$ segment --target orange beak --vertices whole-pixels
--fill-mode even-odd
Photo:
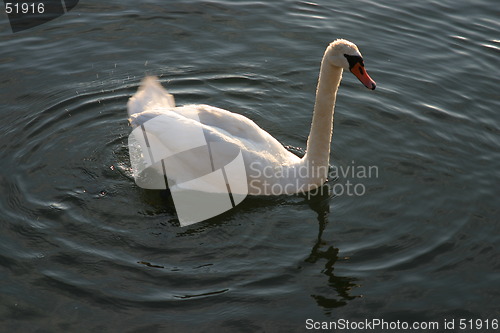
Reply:
[[[350,68],[350,70],[367,88],[373,90],[376,88],[376,84],[374,80],[370,77],[364,68],[364,67],[361,62],[357,62],[355,65]]]

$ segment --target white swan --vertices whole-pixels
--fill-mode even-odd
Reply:
[[[327,48],[322,59],[310,132],[305,156],[300,158],[284,148],[281,143],[247,117],[218,108],[206,105],[195,105],[175,106],[174,99],[159,83],[155,77],[145,77],[137,93],[128,102],[129,123],[135,128],[155,118],[155,122],[149,122],[147,130],[149,136],[154,138],[155,142],[169,151],[168,155],[177,154],[176,163],[170,163],[169,168],[166,172],[170,184],[179,184],[195,175],[205,175],[221,165],[233,160],[241,151],[247,179],[243,191],[247,190],[249,195],[268,195],[291,194],[310,191],[324,184],[327,179],[336,95],[342,76],[343,69],[349,70],[369,89],[375,89],[376,85],[365,70],[362,57],[356,45],[343,39],[338,39],[331,43]],[[189,153],[182,152],[197,145],[193,136],[194,132],[203,134],[210,147],[218,147],[216,151],[217,160],[210,154],[211,169],[206,167],[202,150],[191,149]],[[230,189],[228,183],[228,189],[234,192],[238,191],[234,185]]]

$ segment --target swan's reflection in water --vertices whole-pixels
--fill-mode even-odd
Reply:
[[[311,296],[317,303],[321,307],[328,313],[334,308],[346,305],[348,301],[362,296],[354,296],[350,295],[351,290],[359,286],[356,282],[357,278],[336,275],[334,271],[334,266],[339,259],[342,260],[338,255],[340,249],[328,244],[328,242],[323,240],[323,234],[325,229],[328,224],[328,220],[330,209],[330,201],[333,197],[329,182],[323,186],[323,191],[318,191],[318,195],[309,197],[307,201],[312,210],[317,213],[318,223],[319,228],[316,242],[311,251],[310,255],[305,261],[312,264],[325,261],[324,267],[321,271],[327,278],[329,288],[334,289],[333,293],[327,295],[313,294]]]
[[[161,215],[167,218],[157,230],[161,234],[165,227],[173,227],[177,232],[176,237],[170,239],[169,250],[175,251],[177,245],[181,247],[177,256],[170,254],[167,264],[161,266],[175,265],[179,267],[178,273],[190,274],[192,264],[205,256],[193,250],[200,246],[200,242],[212,245],[204,245],[203,249],[212,255],[211,260],[204,262],[213,265],[219,265],[220,274],[216,276],[220,279],[221,285],[226,286],[228,279],[231,280],[231,271],[228,267],[238,262],[242,257],[251,258],[265,255],[274,247],[270,245],[275,236],[276,223],[250,223],[255,220],[255,216],[261,216],[262,211],[279,211],[284,208],[275,209],[281,206],[288,210],[291,206],[307,204],[317,215],[318,227],[317,237],[307,258],[299,260],[306,264],[301,264],[298,270],[293,269],[294,274],[314,276],[315,281],[312,285],[315,290],[305,291],[305,295],[310,295],[326,314],[330,314],[332,309],[346,305],[349,301],[361,297],[357,295],[352,295],[354,289],[359,286],[356,278],[336,274],[335,265],[346,260],[339,256],[339,249],[334,246],[332,241],[324,240],[325,230],[329,221],[330,207],[333,197],[332,184],[328,183],[315,194],[300,196],[293,199],[287,198],[254,198],[244,202],[236,208],[240,219],[248,218],[235,228],[225,228],[220,226],[226,224],[230,226],[234,221],[235,215],[233,210],[199,224],[186,228],[180,228],[175,217],[175,210],[168,191],[144,191],[144,200],[152,207],[152,211],[143,211],[145,215]],[[232,272],[232,277],[236,280],[242,279],[250,281],[261,279],[260,270],[266,271],[264,266],[258,266],[253,269]],[[202,289],[210,290],[213,286],[205,285]],[[151,267],[145,259],[141,264]],[[307,289],[307,284],[300,289]],[[182,239],[177,243],[175,239]],[[243,241],[246,246],[241,246]],[[198,277],[200,272],[196,271]],[[229,273],[225,273],[226,268]]]

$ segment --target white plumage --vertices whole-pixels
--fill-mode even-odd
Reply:
[[[337,40],[329,45],[322,60],[312,123],[305,156],[301,158],[286,150],[281,143],[251,120],[239,114],[207,105],[195,105],[175,106],[174,97],[163,88],[155,77],[145,77],[137,93],[131,97],[128,103],[129,122],[134,128],[142,125],[155,117],[155,122],[149,122],[148,132],[173,153],[180,153],[184,151],[183,143],[190,142],[190,133],[202,131],[207,142],[217,148],[217,161],[213,160],[212,164],[224,163],[232,160],[237,152],[241,151],[247,175],[248,195],[265,195],[290,194],[309,191],[322,185],[327,179],[335,100],[343,69],[353,69],[345,54],[362,59],[356,45],[344,40]],[[173,170],[167,170],[167,175],[176,179],[171,179],[173,183],[181,183],[183,175],[207,174],[205,163],[199,163],[200,156],[195,149],[190,153],[185,154],[172,166]],[[374,89],[375,83],[367,76],[360,78],[359,74],[354,73],[368,87]],[[373,83],[371,87],[366,82]]]

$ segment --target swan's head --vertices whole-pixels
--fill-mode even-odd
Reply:
[[[357,46],[353,43],[343,39],[338,39],[331,43],[328,47],[325,55],[331,65],[351,71],[366,87],[372,90],[375,89],[376,85],[375,81],[369,76],[364,67],[363,59],[359,51]]]

